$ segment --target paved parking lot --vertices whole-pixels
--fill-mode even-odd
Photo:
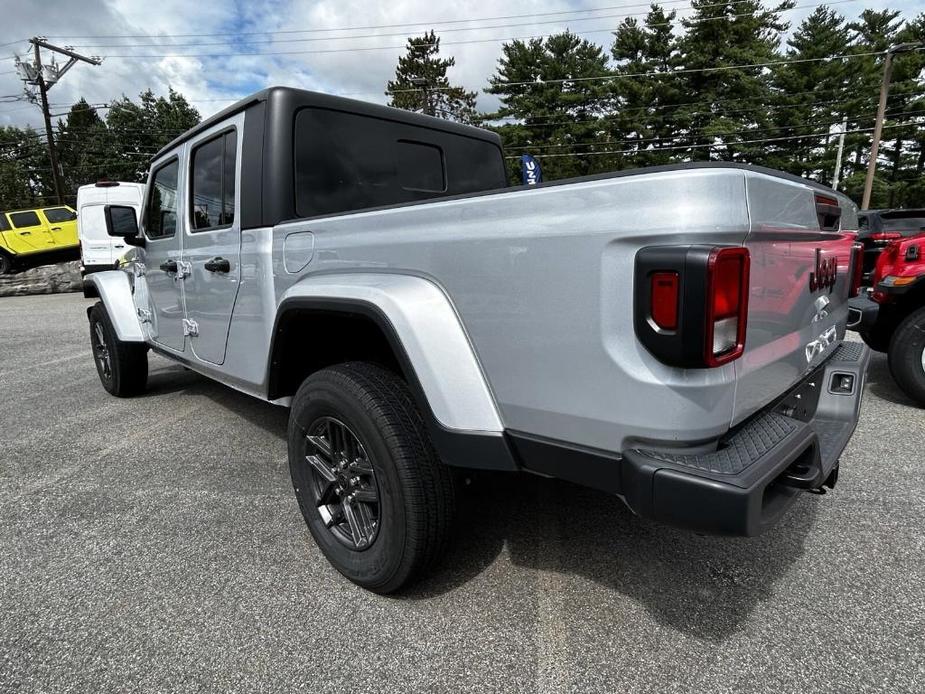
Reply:
[[[825,497],[805,495],[777,528],[757,540],[700,537],[636,519],[615,498],[567,484],[513,475],[481,476],[464,492],[458,537],[436,576],[406,595],[385,599],[357,589],[333,571],[313,544],[292,496],[285,453],[286,411],[258,402],[154,357],[148,396],[120,401],[103,392],[91,361],[82,296],[0,298],[0,689],[4,692],[250,691],[363,692],[419,691],[590,692],[925,692],[925,411],[912,407],[891,381],[882,355],[873,358],[861,424],[844,457],[839,487]]]

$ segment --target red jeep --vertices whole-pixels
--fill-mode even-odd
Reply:
[[[900,388],[913,399],[925,407],[925,233],[891,241],[877,256],[870,283],[872,288],[869,294],[859,296],[851,300],[849,312],[849,328],[856,330],[873,350],[887,353],[890,371]]]

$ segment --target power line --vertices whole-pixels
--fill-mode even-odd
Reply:
[[[634,143],[648,143],[666,141],[676,141],[681,138],[707,134],[701,131],[697,133],[691,132],[669,136],[649,138],[634,138],[580,142],[569,142],[558,144],[529,144],[517,145],[514,149],[544,150],[552,148],[589,147],[613,144]],[[751,135],[779,131],[791,131],[797,128],[811,126],[815,128],[823,127],[830,128],[837,125],[841,125],[842,120],[822,124],[815,121],[806,121],[794,124],[755,129],[740,129],[725,131],[710,131],[709,135],[717,137],[728,137],[738,135]],[[819,136],[827,137],[837,134],[829,130],[821,135],[814,133],[801,134],[797,137],[808,139]],[[895,117],[901,115],[914,115],[920,117],[925,117],[925,110],[889,114]],[[848,120],[858,120],[865,116],[872,117],[874,113],[865,113],[852,117]],[[922,124],[896,124],[891,127],[914,127]]]
[[[432,27],[443,25],[534,17],[557,16],[572,14],[607,11],[632,7],[648,7],[650,3],[641,3],[614,5],[592,8],[546,12],[536,12],[508,15],[459,19],[372,25],[346,27],[236,32],[228,32],[224,35],[235,36],[329,32],[386,29],[405,27]],[[50,38],[82,39],[87,38],[151,38],[151,34],[138,34],[134,35],[64,35],[50,36]],[[189,38],[202,37],[200,32],[190,34],[161,34],[165,38]],[[690,0],[663,0],[660,5],[685,4]],[[739,0],[730,4],[739,4],[750,0]]]
[[[407,36],[408,31],[396,33],[381,33],[331,37],[327,36],[277,39],[243,39],[244,44],[260,44],[291,43],[378,38],[390,38]],[[125,48],[211,46],[229,46],[228,41],[210,42],[165,43],[156,41],[146,43],[126,44],[87,44],[75,46],[79,48]],[[434,28],[435,33],[442,34],[454,32],[469,32],[493,29],[543,25],[562,23],[561,19],[506,24],[486,25],[467,27],[443,28]],[[648,13],[633,12],[608,14],[598,16],[569,19],[568,23],[579,22],[596,21],[605,19],[643,17]],[[752,0],[734,0],[733,2],[715,3],[701,6],[699,9],[714,7],[726,7],[750,2]],[[743,16],[751,16],[753,12],[740,15],[723,15],[692,20],[696,22],[727,18],[731,19]],[[843,4],[860,0],[833,0],[825,4]],[[239,33],[218,34],[227,36],[231,41],[244,35]],[[436,42],[415,42],[421,46],[437,46]],[[666,26],[672,23],[656,23],[646,26]],[[648,4],[628,5],[623,7],[649,6]],[[676,2],[686,2],[689,0],[672,0]],[[803,7],[814,7],[819,5],[804,5]]]
[[[581,156],[581,157],[618,154],[655,153],[665,151],[737,146],[745,144],[755,144],[808,138],[812,135],[800,135],[796,136],[779,137],[706,144],[690,144],[660,147],[654,149],[610,150],[597,152],[565,153],[542,155],[542,158],[556,158]],[[853,133],[872,132],[873,128],[847,130],[846,133]],[[506,159],[518,159],[520,155],[509,155]],[[884,129],[895,127],[908,127],[906,126],[884,126]],[[824,136],[829,133],[817,133],[818,136]]]
[[[351,52],[362,52],[380,50],[404,50],[405,45],[397,46],[380,46],[345,48],[292,51],[240,51],[220,53],[179,53],[157,54],[113,54],[106,56],[111,59],[135,59],[181,57],[200,57],[207,58],[249,56],[301,55],[316,54],[325,54]],[[441,46],[487,43],[548,38],[547,34],[535,35],[461,40],[446,42],[441,42]],[[739,15],[726,15],[689,21],[701,22],[733,19],[753,16],[753,12]],[[782,11],[787,12],[800,9],[817,7],[821,4],[827,5],[859,1],[857,0],[835,0],[831,2],[796,6]],[[576,35],[607,33],[614,32],[611,28],[607,29],[571,32]],[[158,47],[155,43],[151,45]]]

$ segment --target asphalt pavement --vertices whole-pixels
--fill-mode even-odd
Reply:
[[[314,545],[294,502],[286,459],[286,410],[256,401],[153,356],[148,394],[129,400],[112,399],[100,386],[91,357],[85,309],[91,303],[78,295],[0,298],[0,692],[659,692],[925,692],[925,410],[912,406],[890,379],[884,355],[873,357],[860,425],[842,460],[839,486],[826,496],[803,495],[777,527],[757,539],[701,537],[635,518],[616,498],[561,482],[520,475],[482,475],[463,491],[458,536],[436,574],[411,591],[388,599],[363,591],[336,574]]]

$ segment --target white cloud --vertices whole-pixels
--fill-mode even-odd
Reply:
[[[451,2],[400,0],[373,2],[369,0],[275,0],[191,2],[187,0],[45,0],[41,3],[18,3],[17,11],[5,17],[5,37],[24,38],[43,32],[53,41],[91,47],[77,50],[109,56],[99,68],[78,63],[49,94],[60,111],[82,95],[92,103],[107,102],[124,94],[133,98],[147,88],[164,95],[170,86],[187,96],[205,117],[225,106],[230,100],[271,84],[285,84],[384,103],[383,90],[394,69],[407,35],[420,33],[430,26],[442,27],[443,55],[454,55],[457,62],[450,79],[480,93],[480,107],[490,110],[496,102],[481,92],[495,68],[500,52],[501,38],[554,33],[568,27],[590,39],[607,46],[620,16],[578,21],[589,16],[646,13],[642,0],[554,0],[458,0]],[[903,9],[907,19],[925,10],[925,0],[869,0],[835,4],[832,8],[852,18],[865,7]],[[247,43],[239,33],[395,25],[402,27],[308,34],[276,33],[277,43]],[[41,124],[40,112],[36,106],[16,103],[0,105],[0,124]],[[20,94],[23,85],[12,71],[12,52],[25,52],[27,43],[0,48],[10,59],[0,64],[0,95]],[[613,8],[592,14],[549,15],[554,12],[603,7]],[[175,57],[132,59],[114,57],[130,53],[171,54]],[[147,38],[122,39],[76,38],[82,35],[140,35]],[[812,9],[805,8],[787,14],[793,26]],[[184,56],[191,53],[237,53],[220,58]],[[358,50],[369,46],[389,46],[387,50]],[[337,37],[371,35],[376,37],[347,40]],[[255,52],[288,54],[284,55],[246,55]],[[250,40],[265,40],[272,37],[259,34]],[[118,48],[112,44],[130,44],[136,47]],[[816,0],[797,0],[803,6]],[[456,21],[480,18],[470,24]],[[178,34],[192,34],[185,38],[171,38]],[[346,52],[318,52],[353,48]],[[485,17],[507,17],[486,22]]]

